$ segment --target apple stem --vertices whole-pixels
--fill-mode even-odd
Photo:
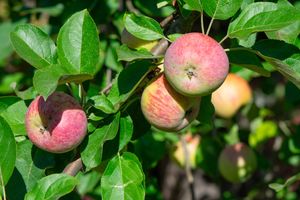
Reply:
[[[222,44],[228,37],[228,35],[226,35],[220,40],[219,44]]]
[[[204,35],[205,32],[204,23],[204,15],[202,10],[201,15],[201,31]]]
[[[6,195],[4,183],[2,173],[2,169],[0,166],[0,176],[2,188],[3,194],[3,199],[6,200]]]
[[[194,183],[194,179],[192,171],[191,166],[189,159],[189,152],[187,146],[186,141],[183,135],[179,137],[181,138],[180,139],[183,147],[184,155],[184,159],[185,171],[186,175],[189,185],[192,198],[192,200],[193,200],[197,199],[195,197]]]

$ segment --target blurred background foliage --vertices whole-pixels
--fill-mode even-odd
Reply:
[[[197,150],[197,167],[194,171],[196,195],[201,199],[300,199],[300,182],[298,178],[278,193],[268,187],[269,183],[282,183],[299,172],[300,166],[300,94],[299,89],[274,70],[269,78],[263,77],[254,72],[236,65],[231,67],[231,71],[245,78],[250,84],[253,91],[253,101],[244,107],[231,119],[214,118],[214,126],[208,123],[203,125],[196,124],[192,126],[191,133],[201,135],[200,144]],[[86,85],[89,95],[95,94],[106,87],[115,76],[119,72],[124,68],[125,63],[118,61],[116,50],[121,44],[120,35],[124,27],[122,19],[124,12],[129,11],[144,14],[160,21],[177,11],[171,5],[158,9],[157,5],[162,0],[71,0],[67,1],[59,0],[0,0],[0,94],[4,96],[17,94],[25,96],[32,85],[33,69],[15,53],[9,39],[9,35],[16,25],[24,23],[31,23],[41,28],[55,40],[59,29],[62,25],[74,12],[87,8],[95,21],[100,32],[101,58],[95,78]],[[146,199],[175,199],[190,199],[188,186],[183,170],[170,159],[170,153],[180,138],[176,135],[152,130],[143,118],[137,101],[128,108],[128,113],[134,113],[133,118],[135,129],[134,135],[135,139],[127,148],[136,154],[142,163],[146,177]],[[248,144],[254,150],[258,160],[258,168],[253,176],[246,182],[239,184],[230,184],[220,176],[217,165],[218,156],[226,144],[234,143],[240,141]],[[84,174],[78,174],[80,183],[76,191],[68,195],[62,199],[100,199],[100,174],[94,171]],[[226,33],[229,21],[215,21],[210,34],[219,41]],[[22,192],[15,184],[19,178],[15,173],[8,186],[8,194],[12,195],[10,199],[17,199],[17,194]],[[289,42],[300,48],[299,24],[294,39]],[[238,40],[228,40],[222,45],[226,48],[236,45]],[[200,20],[194,22],[193,31],[200,31]],[[65,160],[56,168],[60,169],[67,160],[61,156],[55,159]],[[289,1],[300,9],[300,1]],[[261,33],[256,36],[262,39],[267,37]],[[34,156],[38,157],[46,152],[38,152]],[[53,158],[48,161],[48,165],[55,163]],[[273,68],[262,61],[265,68]],[[205,23],[209,24],[209,18],[205,16]],[[190,11],[182,10],[183,15]],[[48,154],[47,158],[52,158]]]

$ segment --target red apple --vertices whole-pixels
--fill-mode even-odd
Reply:
[[[200,98],[196,98],[188,97],[182,95],[176,92],[169,84],[165,78],[163,74],[161,74],[144,89],[141,100],[141,108],[144,115],[147,120],[155,127],[162,130],[175,132],[180,130],[184,128],[190,124],[196,117],[199,111],[200,102]]]
[[[39,96],[31,102],[31,103],[26,114],[25,124],[29,139],[31,140],[33,144],[44,150],[55,153],[63,153],[71,150],[78,146],[81,142],[85,136],[87,132],[87,119],[85,113],[78,102],[72,97],[62,92],[55,92],[49,96],[46,102],[43,97]]]
[[[222,46],[212,38],[201,33],[188,33],[183,35],[173,42],[167,50],[164,59],[164,72],[167,79],[174,89],[180,93],[187,96],[201,96],[209,94],[219,87],[223,82],[228,74],[229,66],[228,58]]]
[[[220,116],[225,118],[229,118],[233,116],[240,108],[242,106],[250,102],[252,98],[252,92],[251,88],[246,80],[242,78],[237,75],[230,73],[227,77],[224,82],[217,90],[212,93],[212,102],[215,108],[216,114]]]
[[[257,162],[255,154],[251,148],[242,143],[238,143],[230,146],[227,146],[221,153],[219,157],[218,162],[219,170],[222,176],[228,181],[233,183],[237,183],[242,182],[247,180],[256,169],[257,165]]]

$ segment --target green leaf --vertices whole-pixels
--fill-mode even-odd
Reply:
[[[300,20],[300,13],[297,9],[290,5],[287,5],[281,1],[276,4],[271,2],[256,2],[248,5],[241,13],[236,19],[229,24],[228,33],[229,37],[232,38],[246,39],[249,35],[256,32],[271,31],[275,31],[294,23]]]
[[[80,172],[76,175],[76,179],[77,177],[79,183],[76,189],[80,195],[84,196],[86,194],[92,192],[94,192],[94,188],[98,185],[99,185],[100,177],[101,179],[101,174],[97,171],[91,171],[87,173]]]
[[[59,80],[61,76],[60,72],[56,71],[55,66],[59,66],[58,65],[55,65],[42,69],[36,71],[33,77],[33,85],[35,90],[46,99],[47,99],[47,97],[53,93],[57,87],[58,83]]]
[[[105,95],[97,95],[95,96],[94,96],[90,99],[93,101],[93,105],[95,108],[100,110],[107,114],[111,114],[116,112],[116,111],[113,105]]]
[[[32,87],[30,87],[26,89],[22,91],[21,91],[16,88],[15,89],[14,91],[17,97],[21,98],[23,100],[28,100],[33,99],[38,95],[36,90]]]
[[[204,96],[201,98],[200,107],[201,112],[198,113],[197,119],[200,123],[208,125],[212,128],[213,124],[213,116],[215,112],[215,110],[213,104],[211,102],[211,95],[207,95],[209,96]]]
[[[201,0],[184,0],[184,2],[188,5],[188,9],[190,10],[194,10],[197,11],[202,12],[203,8],[202,7]]]
[[[15,164],[16,158],[16,145],[15,141],[14,136],[7,122],[1,117],[0,118],[0,147],[1,151],[0,156],[0,185],[1,189],[3,187],[2,183],[3,181],[4,185],[7,183],[13,172]]]
[[[135,90],[138,86],[151,70],[155,69],[154,68],[153,64],[144,60],[140,61],[139,61],[132,63],[125,68],[118,76],[114,81],[110,92],[108,96],[108,99],[113,103],[115,108],[118,109],[121,104],[126,101]]]
[[[88,171],[89,170],[101,164],[102,158],[103,146],[106,141],[114,139],[118,132],[119,126],[120,117],[120,113],[117,113],[117,114],[107,119],[100,125],[101,127],[96,129],[93,133],[89,135],[87,144],[81,153],[82,160]]]
[[[234,48],[227,52],[227,53],[230,63],[236,65],[244,67],[260,74],[264,76],[269,77],[270,76],[270,72],[263,68],[263,67],[260,60],[255,53],[251,52],[250,53],[247,49],[241,48]]]
[[[143,200],[145,197],[144,176],[141,165],[138,159],[133,153],[126,152],[121,156],[117,156],[112,159],[108,164],[105,170],[101,180],[101,192],[103,200],[116,200],[114,199],[123,200],[129,200],[133,199],[138,200]]]
[[[11,22],[9,21],[1,22],[0,27],[0,42],[1,40],[0,50],[1,54],[0,55],[0,63],[10,55],[12,54],[14,50],[10,40],[10,33],[14,30],[17,25],[24,23],[24,20],[19,20],[21,21]]]
[[[300,76],[300,54],[295,54],[290,57],[284,60],[283,62],[291,67],[291,69],[295,72]]]
[[[269,187],[277,192],[278,192],[287,187],[300,180],[300,173],[297,174],[293,176],[288,179],[287,180],[284,184],[274,183],[269,184]]]
[[[32,144],[29,140],[25,140],[17,144],[17,150],[16,167],[21,175],[26,186],[27,191],[30,191],[34,186],[38,180],[45,176],[45,170],[38,168],[34,162],[31,155],[33,145]]]
[[[171,34],[167,36],[172,42],[173,42],[178,38],[183,35],[179,33],[173,33],[175,34]]]
[[[236,124],[234,125],[233,125],[228,133],[224,135],[224,138],[226,142],[226,144],[231,145],[238,143],[240,140],[239,141],[239,136],[238,134],[239,128],[237,124]]]
[[[136,37],[145,40],[150,40],[148,41],[164,38],[164,36],[162,28],[161,28],[159,23],[153,19],[145,16],[139,16],[132,13],[128,14],[128,13],[124,15],[124,24],[127,31]]]
[[[4,96],[0,97],[0,115],[4,112],[5,112],[8,107],[21,100],[20,99],[20,98],[13,96]]]
[[[266,120],[268,121],[262,121],[262,119],[260,118],[258,118],[251,123],[251,133],[249,136],[249,143],[251,147],[255,147],[265,141],[276,136],[278,132],[277,129],[277,124],[272,121]]]
[[[121,151],[127,144],[130,140],[132,136],[133,132],[133,121],[130,116],[131,115],[125,114],[127,115],[121,116],[120,121],[120,126],[119,131],[120,135],[119,144],[119,151]]]
[[[117,72],[121,72],[123,70],[123,66],[121,62],[117,60],[119,59],[118,58],[116,50],[117,49],[120,47],[120,43],[114,40],[110,40],[110,44],[107,50],[106,49],[105,61],[105,65],[113,70]]]
[[[52,174],[50,175],[45,177],[39,180],[32,190],[27,193],[25,197],[25,200],[47,200],[45,199],[51,200],[55,200],[69,193],[74,189],[78,182],[76,178],[73,177],[66,174]]]
[[[270,32],[266,32],[266,34],[269,39],[273,39],[282,40],[286,42],[291,44],[295,44],[297,38],[300,33],[300,22],[298,21],[285,27],[279,30]]]
[[[17,53],[25,60],[34,67],[38,69],[41,69],[46,67],[57,62],[56,47],[54,43],[48,35],[38,28],[32,25],[28,24],[24,24],[22,25],[18,25],[12,33],[11,31],[10,39],[11,37],[11,42]]]
[[[160,58],[163,56],[156,56],[152,55],[152,53],[144,49],[134,50],[130,49],[125,45],[123,45],[116,49],[118,58],[119,61],[126,61],[128,62],[139,59],[153,59]]]
[[[72,15],[62,27],[59,32],[58,37],[57,43],[58,47],[58,56],[61,63],[69,74],[88,74],[92,76],[96,73],[96,66],[99,60],[99,42],[98,31],[96,25],[87,10],[83,10]]]
[[[46,13],[50,15],[50,16],[54,16],[54,17],[58,16],[62,13],[64,9],[64,5],[61,3],[59,3],[53,6],[47,7],[42,7],[30,9],[28,9],[20,12],[24,15],[36,13]]]
[[[274,40],[262,40],[264,41],[257,42],[253,47],[254,52],[260,57],[270,63],[273,67],[290,81],[293,83],[300,89],[300,77],[299,68],[293,65],[293,61],[289,62],[290,61],[294,59],[293,55],[296,54],[300,54],[300,50],[296,47],[292,45],[286,43],[282,41]],[[291,57],[291,59],[289,60],[287,59]]]
[[[12,131],[15,136],[22,135],[27,135],[25,127],[25,116],[27,111],[27,107],[24,101],[22,100],[12,104],[8,107],[1,113],[1,116],[6,120],[10,127]],[[1,103],[1,99],[0,101]]]
[[[234,15],[240,8],[242,4],[243,0],[201,0],[202,5],[205,12],[207,14],[211,17],[215,19],[225,20],[228,19]]]

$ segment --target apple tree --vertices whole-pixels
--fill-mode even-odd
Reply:
[[[0,199],[18,200],[71,199],[93,200],[192,199],[300,199],[299,183],[300,147],[300,1],[294,0],[263,1],[255,0],[97,0],[92,1],[0,0],[0,9]]]

